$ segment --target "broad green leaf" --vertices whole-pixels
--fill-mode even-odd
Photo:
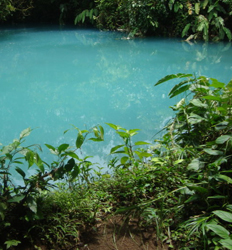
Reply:
[[[217,211],[213,211],[213,213],[223,220],[227,222],[228,222],[232,223],[232,213],[220,210],[215,210]]]
[[[182,37],[184,37],[187,33],[190,27],[191,27],[191,23],[188,23],[184,28],[182,32]]]
[[[139,133],[137,131],[141,130],[139,129],[132,129],[128,131],[126,132],[128,132],[130,136],[133,136]]]
[[[222,100],[221,97],[217,96],[213,96],[209,95],[210,96],[203,96],[202,98],[209,100],[219,101],[220,102]]]
[[[198,16],[199,15],[200,9],[200,3],[195,3],[195,12]]]
[[[17,167],[15,169],[24,179],[26,175],[25,173],[21,168]]]
[[[125,145],[118,145],[112,148],[111,149],[110,154],[116,153],[115,152],[116,150],[124,146]]]
[[[189,77],[193,76],[192,74],[188,74],[178,73],[179,74],[174,74],[168,75],[158,81],[154,86],[156,86],[162,83],[173,79],[180,78]]]
[[[66,156],[67,155],[75,159],[79,160],[79,157],[73,152],[66,152]]]
[[[199,107],[206,108],[209,106],[207,104],[203,103],[198,99],[194,99],[189,102],[192,103],[194,106]]]
[[[8,200],[8,202],[13,203],[15,202],[18,203],[23,199],[25,198],[25,195],[15,195],[15,196]]]
[[[182,81],[174,86],[170,91],[169,94],[169,96],[171,92],[172,93],[179,89],[179,88],[187,83],[189,83],[189,80],[185,80],[183,81]]]
[[[218,155],[223,155],[223,152],[218,150],[215,150],[208,148],[202,150],[211,155],[217,156]]]
[[[6,249],[8,249],[13,246],[18,246],[21,242],[17,240],[8,240],[3,243],[6,245]]]
[[[129,157],[125,156],[123,157],[122,157],[120,161],[122,165],[123,164],[124,165],[129,159]]]
[[[227,141],[232,138],[232,136],[228,135],[223,135],[219,137],[218,137],[215,142],[218,144],[222,144],[226,142]]]
[[[138,141],[133,144],[135,145],[137,146],[138,145],[150,145],[150,143],[142,141]]]
[[[220,174],[219,176],[218,174],[218,178],[223,180],[230,184],[232,184],[232,178],[231,178],[228,176]]]
[[[36,201],[32,196],[28,196],[26,202],[27,200],[27,204],[31,211],[35,213],[37,213],[37,205]]]
[[[231,29],[225,28],[227,27],[222,27],[224,31],[227,36],[229,41],[231,41],[232,39],[232,34],[230,30]]]
[[[31,131],[32,131],[30,127],[24,130],[20,133],[20,139],[24,138],[25,137],[30,135]]]
[[[227,230],[223,227],[219,225],[215,224],[207,224],[207,228],[211,230],[215,233],[222,238],[226,239],[229,238],[229,234],[230,234],[228,230]]]
[[[225,84],[221,82],[220,83],[217,79],[211,78],[210,79],[212,82],[213,83],[209,85],[212,87],[219,88],[224,88],[225,86]]]
[[[81,147],[84,142],[84,137],[81,131],[79,129],[78,135],[76,141],[76,147],[77,149],[81,148]]]
[[[227,238],[229,239],[224,239],[219,241],[220,244],[224,247],[230,250],[232,250],[232,239]]]
[[[153,155],[150,153],[144,152],[134,151],[134,153],[136,153],[140,159],[144,158],[145,157],[150,157]]]
[[[107,125],[116,130],[119,130],[121,127],[117,125],[110,123],[106,123]]]
[[[204,0],[203,4],[202,5],[203,9],[205,9],[209,1],[210,0]]]
[[[172,90],[169,94],[170,98],[172,98],[180,94],[185,92],[190,89],[191,85],[192,84],[188,84],[184,86],[180,88],[179,88],[175,91],[173,92]]]
[[[205,188],[198,186],[187,185],[187,187],[191,190],[193,190],[203,194],[206,193],[208,193],[208,190]]]
[[[53,150],[54,152],[56,150],[55,147],[51,146],[53,145],[45,144],[45,146],[49,149]]]
[[[67,172],[70,172],[73,168],[75,165],[75,160],[72,158],[71,158],[64,167]]]
[[[194,159],[188,164],[187,168],[188,170],[197,171],[204,165],[202,162],[201,163],[199,159]]]
[[[117,132],[120,136],[121,137],[124,139],[125,138],[130,138],[130,134],[126,133],[127,132],[118,131]]]
[[[69,146],[69,144],[61,144],[58,148],[58,152],[60,153],[66,150]]]

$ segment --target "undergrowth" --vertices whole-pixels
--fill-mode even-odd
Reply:
[[[151,144],[144,141],[134,141],[134,136],[138,133],[138,129],[128,130],[114,124],[106,123],[122,139],[122,144],[114,146],[109,153],[113,156],[108,164],[109,173],[101,173],[91,161],[89,156],[83,156],[80,152],[82,145],[88,140],[99,142],[104,140],[104,128],[99,125],[87,130],[81,130],[77,127],[73,127],[77,132],[75,147],[65,143],[56,147],[46,144],[47,148],[57,157],[51,164],[44,163],[39,154],[41,149],[39,145],[24,146],[26,137],[32,132],[30,128],[23,131],[18,139],[0,149],[1,181],[0,212],[0,230],[1,236],[0,245],[1,249],[13,249],[26,244],[39,249],[39,245],[45,245],[50,249],[77,249],[84,244],[82,233],[96,230],[96,224],[118,214],[124,217],[124,223],[128,223],[131,218],[136,218],[138,228],[154,227],[156,234],[156,241],[158,245],[164,245],[174,249],[232,249],[232,237],[231,233],[232,219],[232,173],[231,166],[232,144],[232,108],[231,104],[232,96],[232,82],[225,84],[214,79],[201,76],[197,78],[190,74],[178,74],[167,76],[157,82],[158,85],[173,79],[183,79],[180,83],[176,84],[168,95],[172,98],[185,92],[185,97],[172,107],[175,113],[174,117],[164,129],[164,135]],[[15,184],[11,174],[12,168],[21,176],[23,184]],[[30,168],[35,167],[38,171],[30,177],[24,169],[26,165]]]

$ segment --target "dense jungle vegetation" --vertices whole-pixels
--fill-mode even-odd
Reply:
[[[15,139],[10,145],[0,145],[0,176],[1,180],[0,201],[0,249],[24,249],[27,244],[31,245],[33,249],[40,249],[41,244],[49,249],[90,249],[81,247],[87,244],[83,235],[87,232],[97,232],[98,224],[108,220],[113,216],[120,215],[123,219],[123,224],[129,224],[132,219],[136,219],[136,228],[154,228],[155,234],[154,245],[167,249],[232,249],[232,171],[231,167],[232,151],[232,80],[227,85],[215,79],[201,76],[197,78],[191,74],[176,74],[166,76],[158,81],[155,85],[164,84],[168,81],[179,78],[180,83],[176,84],[169,93],[170,98],[180,95],[180,101],[175,105],[171,107],[175,115],[164,128],[160,137],[151,144],[134,140],[139,129],[126,129],[111,123],[106,124],[121,138],[122,143],[112,147],[110,153],[112,157],[108,164],[109,172],[103,173],[102,166],[92,163],[90,156],[83,155],[80,148],[88,141],[101,144],[104,139],[104,130],[102,126],[98,125],[88,130],[82,130],[73,126],[77,134],[74,146],[67,143],[59,145],[52,145],[46,144],[47,149],[54,155],[54,160],[51,164],[44,162],[40,155],[41,146],[37,144],[26,146],[26,138],[33,130],[28,128],[21,132],[19,139]],[[21,176],[21,182],[16,184],[11,174]],[[29,169],[34,168],[36,172],[32,176],[25,171],[26,165]],[[65,134],[70,132],[66,129]]]
[[[162,0],[164,1],[156,0],[91,0],[31,0],[0,0],[0,23],[7,23],[30,22],[45,22],[49,23],[53,22],[62,24],[69,23],[74,23],[77,25],[93,25],[100,29],[121,30],[128,32],[130,37],[137,36],[151,35],[180,37],[184,37],[189,40],[194,39],[212,40],[216,41],[221,40],[231,40],[232,14],[232,0]]]

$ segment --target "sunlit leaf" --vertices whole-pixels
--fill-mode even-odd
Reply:
[[[25,137],[30,135],[31,131],[32,131],[30,127],[24,130],[20,133],[20,139],[24,138]]]
[[[189,77],[193,76],[192,74],[188,74],[178,73],[179,74],[174,74],[168,75],[159,80],[154,86],[156,86],[162,83],[173,79],[180,78]]]
[[[232,250],[232,239],[227,238],[227,239],[220,240],[219,243],[224,247],[230,250]]]
[[[125,156],[123,157],[122,157],[120,161],[122,165],[123,164],[124,165],[129,159],[129,157]]]
[[[61,144],[58,148],[59,153],[60,153],[66,150],[69,146],[69,144]]]
[[[222,238],[226,239],[227,238],[228,238],[230,233],[229,232],[228,230],[227,230],[223,227],[219,225],[215,224],[207,224],[207,228],[211,230],[215,233]]]
[[[110,154],[116,153],[115,152],[116,150],[124,146],[125,145],[118,145],[112,148],[111,149]]]
[[[215,142],[218,144],[222,144],[226,142],[227,141],[232,138],[232,136],[228,135],[223,135],[219,137],[218,137]]]
[[[106,123],[107,125],[116,130],[120,129],[121,127],[111,123]]]
[[[133,144],[135,145],[150,145],[150,143],[142,141],[138,141]]]
[[[206,108],[209,106],[207,104],[203,103],[198,99],[194,99],[189,102],[192,103],[194,106],[199,107]]]
[[[217,211],[213,211],[213,213],[223,220],[227,222],[228,222],[232,223],[232,213],[220,210],[215,210]]]
[[[218,178],[225,181],[230,184],[232,184],[232,178],[231,178],[228,176],[220,174],[219,176],[218,174]]]
[[[215,156],[219,155],[223,155],[223,152],[219,150],[215,150],[208,148],[203,149],[205,152],[211,155],[215,155]]]

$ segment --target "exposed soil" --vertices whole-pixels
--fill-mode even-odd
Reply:
[[[155,232],[154,228],[139,229],[137,225],[137,220],[130,220],[129,222],[125,222],[123,217],[119,216],[115,216],[111,218],[106,222],[100,222],[96,224],[95,232],[83,233],[81,239],[82,243],[78,246],[80,250],[149,250],[168,249],[168,247],[162,246],[158,246],[156,243],[156,239]]]

